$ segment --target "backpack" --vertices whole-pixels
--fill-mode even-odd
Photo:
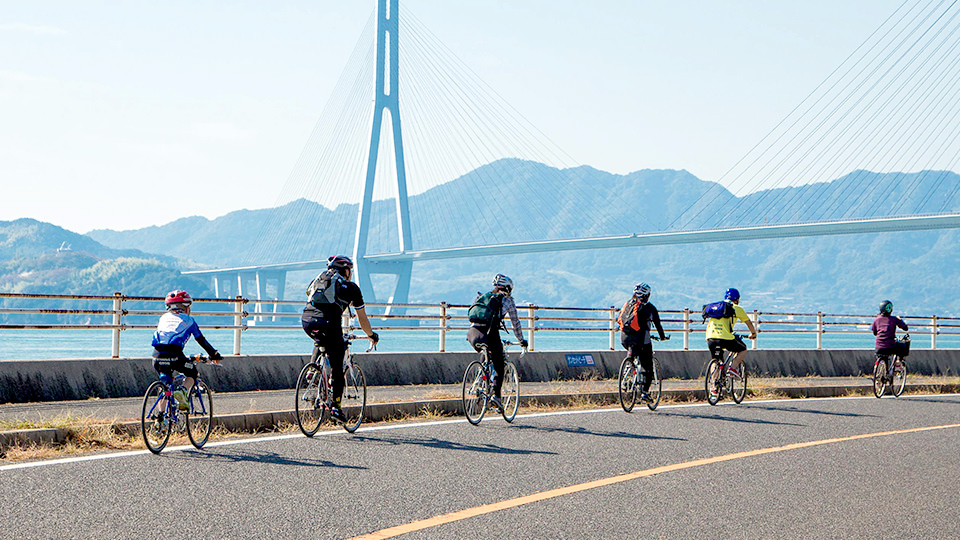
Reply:
[[[329,269],[318,275],[308,287],[306,292],[310,304],[319,309],[324,304],[337,304],[336,297],[336,291],[337,287],[344,282],[344,279],[336,269]]]
[[[637,315],[642,303],[635,297],[631,297],[624,305],[620,312],[617,320],[620,331],[629,334],[640,332],[641,329]]]
[[[704,305],[702,309],[702,316],[704,321],[709,318],[717,319],[734,317],[735,313],[734,307],[731,303],[724,301],[720,301]]]
[[[468,311],[468,318],[471,323],[481,324],[487,326],[493,326],[496,318],[500,315],[502,307],[502,301],[499,294],[492,291],[484,294],[478,293],[478,297],[470,307]]]

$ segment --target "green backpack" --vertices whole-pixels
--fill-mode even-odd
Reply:
[[[481,324],[487,326],[493,326],[501,312],[502,306],[501,293],[496,293],[492,291],[484,294],[479,293],[477,298],[468,310],[468,318],[471,323]]]

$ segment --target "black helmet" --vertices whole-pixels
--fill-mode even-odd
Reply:
[[[893,309],[893,305],[891,301],[887,300],[883,300],[880,304],[879,308],[881,314],[889,315],[892,314]]]
[[[354,265],[352,260],[348,257],[344,255],[336,255],[328,258],[328,268],[341,270],[342,269],[352,269]]]

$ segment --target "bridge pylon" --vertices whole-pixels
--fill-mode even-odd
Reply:
[[[378,0],[376,40],[376,79],[374,107],[371,126],[371,135],[363,196],[359,209],[354,246],[355,275],[367,300],[375,302],[382,301],[374,288],[370,275],[377,274],[395,275],[397,279],[393,293],[387,301],[392,304],[408,302],[412,265],[411,261],[385,263],[366,260],[373,194],[385,111],[389,111],[390,126],[392,133],[397,188],[396,207],[399,253],[405,253],[412,248],[399,101],[399,0]]]

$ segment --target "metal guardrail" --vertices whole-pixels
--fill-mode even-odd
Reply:
[[[39,303],[50,301],[104,304],[96,308],[30,307],[0,307],[0,315],[15,316],[24,315],[90,316],[88,323],[50,324],[46,323],[0,324],[0,330],[19,329],[112,329],[112,357],[119,357],[121,332],[130,329],[154,329],[156,320],[147,322],[146,317],[158,317],[164,313],[164,309],[149,309],[149,305],[162,305],[163,297],[126,296],[118,292],[111,296],[0,293],[0,298]],[[298,322],[303,301],[259,300],[239,297],[231,299],[194,299],[193,316],[209,321],[201,323],[204,329],[233,330],[233,354],[241,355],[242,333],[246,331],[287,330],[300,329]],[[436,304],[367,304],[367,310],[375,329],[435,332],[439,335],[439,352],[445,352],[447,333],[469,329],[467,314],[469,305],[442,303]],[[610,350],[616,349],[618,307],[597,308],[540,306],[529,304],[517,308],[531,350],[535,350],[537,335],[547,332],[589,332],[608,333]],[[874,315],[764,312],[756,310],[748,313],[758,329],[758,338],[752,342],[752,349],[758,349],[763,335],[780,334],[812,334],[816,336],[816,349],[822,349],[824,334],[853,334],[870,335],[869,328]],[[960,336],[960,318],[932,316],[903,316],[913,336],[930,336],[930,349],[937,349],[937,336]],[[702,333],[700,311],[687,308],[680,310],[661,310],[661,319],[668,334],[681,334],[684,350],[689,350],[691,335]],[[359,328],[345,313],[344,326],[354,330]],[[230,324],[213,322],[213,318],[232,319]],[[142,309],[130,309],[131,305],[150,304]],[[198,304],[211,309],[206,311],[195,310]],[[91,322],[94,317],[103,317],[103,322]],[[402,314],[389,313],[403,307]],[[293,319],[290,324],[283,324],[285,319]]]

